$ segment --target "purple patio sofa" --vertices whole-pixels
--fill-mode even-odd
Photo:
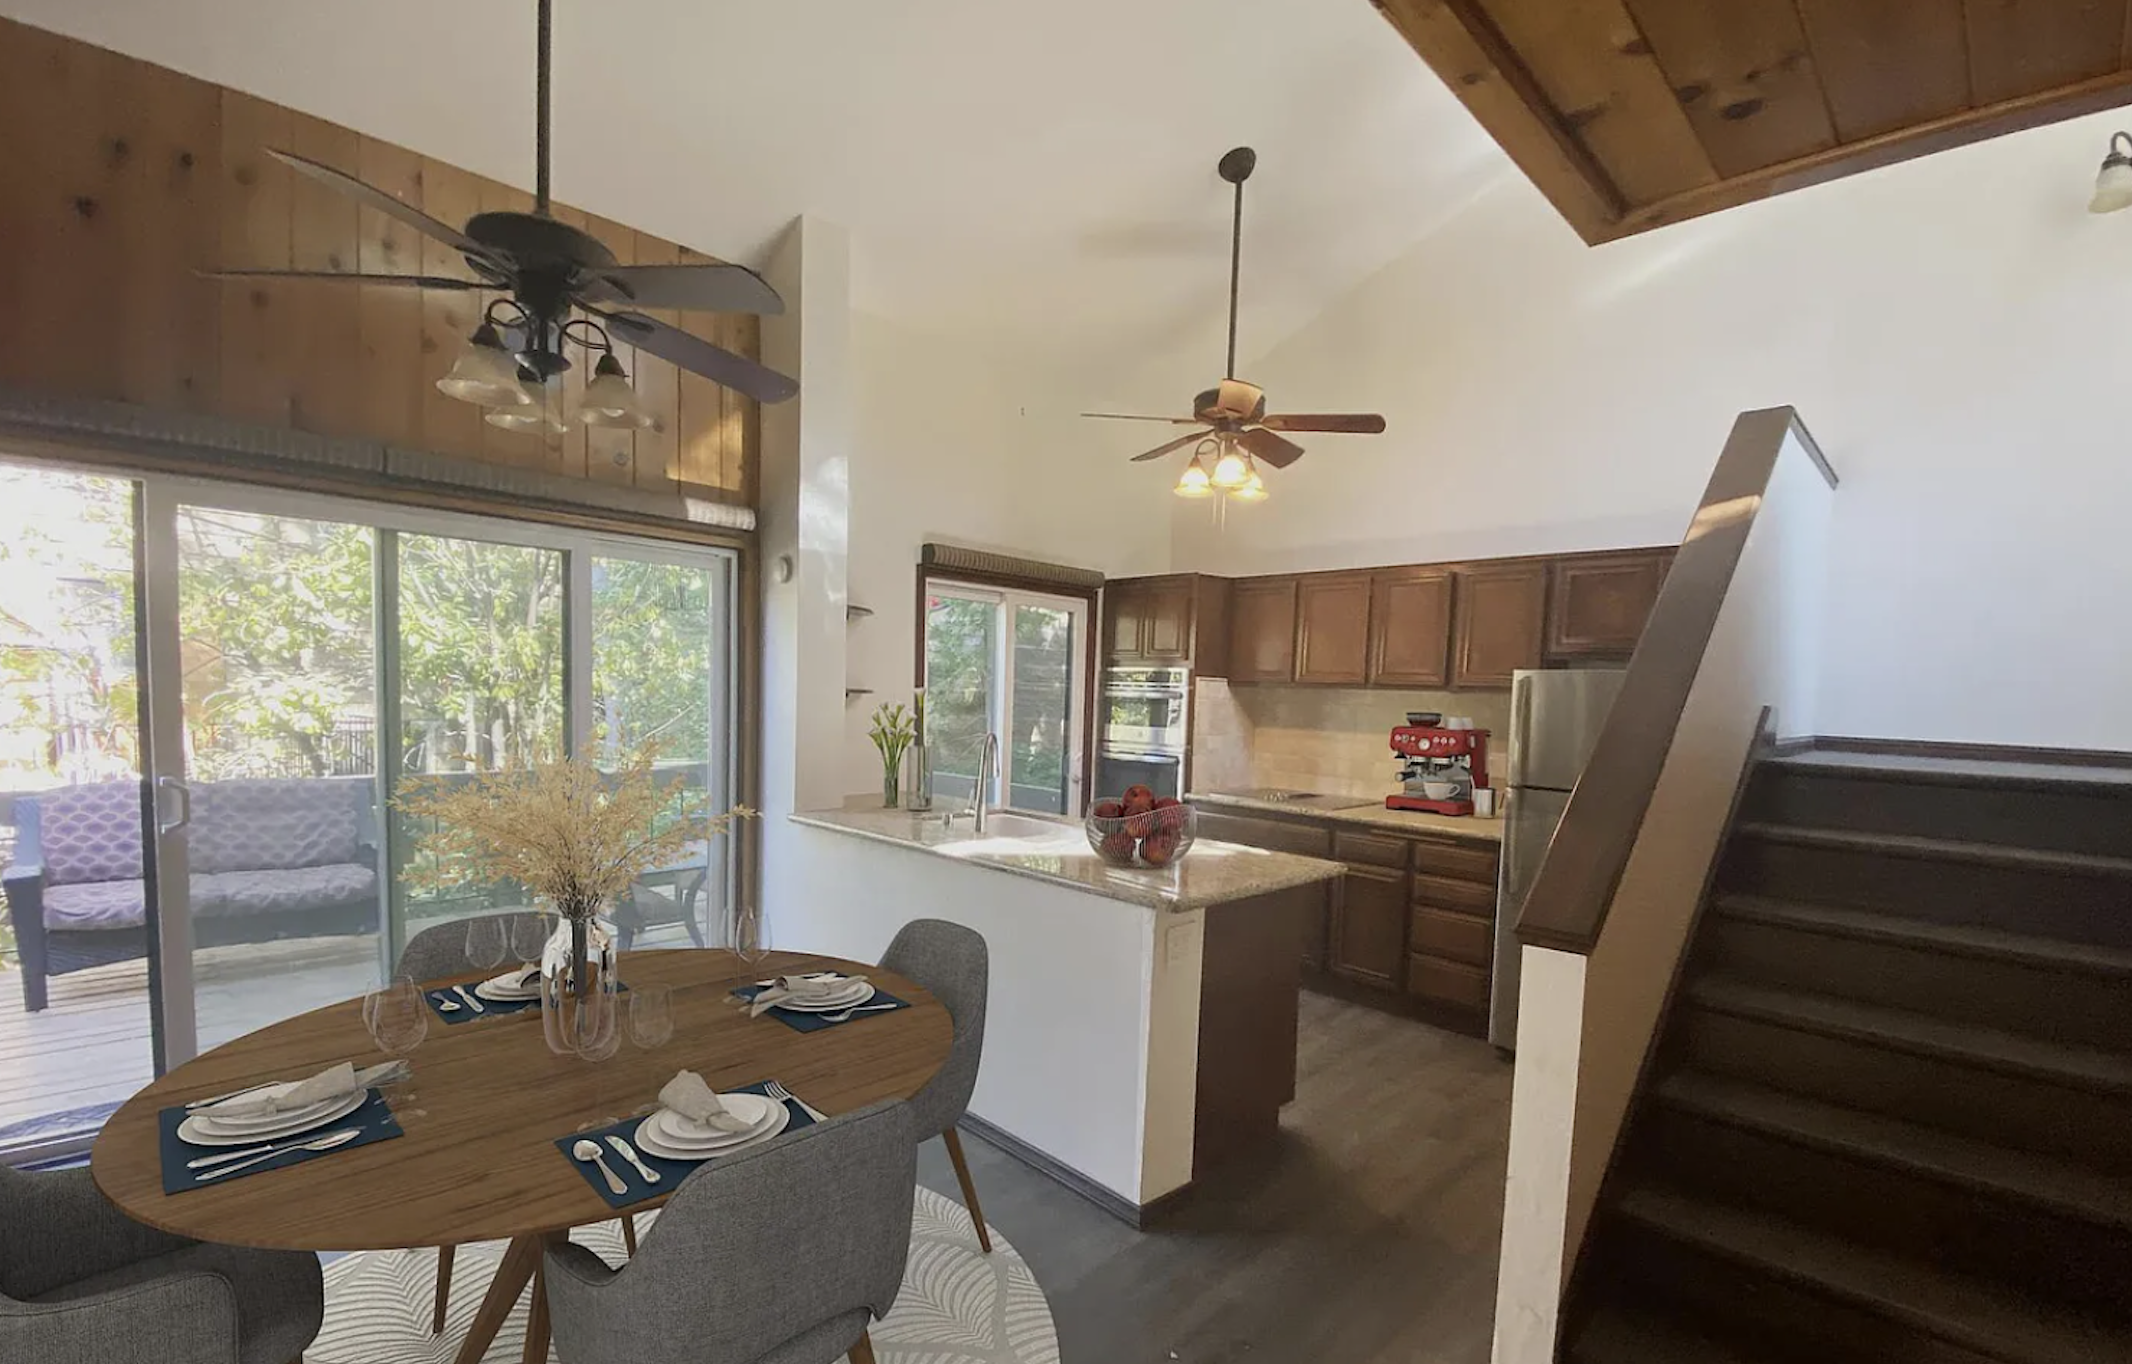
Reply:
[[[371,778],[243,779],[195,784],[187,844],[195,944],[200,947],[379,931],[375,788]],[[46,1008],[49,977],[148,956],[148,939],[142,839],[142,785],[122,780],[61,788],[15,799],[17,845],[3,887],[21,961],[24,1005],[32,1013]]]

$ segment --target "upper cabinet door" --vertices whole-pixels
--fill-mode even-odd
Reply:
[[[1536,668],[1542,665],[1548,565],[1538,560],[1456,569],[1456,631],[1451,682],[1454,687],[1508,687],[1514,670]]]
[[[1114,583],[1105,592],[1105,609],[1108,620],[1106,635],[1106,658],[1113,662],[1137,663],[1142,659],[1146,601],[1144,588],[1137,584]]]
[[[1454,573],[1446,568],[1404,568],[1377,572],[1372,579],[1368,682],[1374,686],[1442,687],[1448,684],[1453,622]]]
[[[1232,591],[1229,672],[1231,682],[1291,682],[1295,676],[1297,609],[1297,585],[1294,577],[1252,579],[1237,582]]]
[[[1150,664],[1184,664],[1191,660],[1193,594],[1193,580],[1187,577],[1158,579],[1146,584],[1140,593],[1141,612],[1140,656]]]
[[[1336,685],[1360,685],[1366,680],[1369,648],[1370,618],[1370,574],[1361,572],[1304,576],[1297,581],[1296,597],[1298,622],[1295,673],[1297,682]]]
[[[1547,654],[1559,658],[1625,657],[1634,651],[1673,557],[1669,549],[1559,560],[1553,564],[1547,628]]]

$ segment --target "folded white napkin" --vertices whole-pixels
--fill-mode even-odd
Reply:
[[[659,1091],[658,1099],[662,1106],[694,1122],[723,1131],[736,1133],[746,1131],[750,1124],[728,1112],[723,1100],[697,1072],[682,1070]]]
[[[277,1094],[272,1087],[239,1094],[209,1106],[207,1110],[211,1116],[252,1118],[299,1110],[313,1105],[346,1098],[360,1090],[405,1079],[412,1071],[406,1060],[395,1060],[357,1071],[349,1061],[330,1067]]]
[[[760,991],[751,1002],[749,1012],[751,1017],[759,1016],[770,1008],[787,1001],[810,1002],[819,1001],[844,992],[866,980],[864,976],[845,976],[834,973],[821,973],[812,975],[787,975],[778,977],[769,987]]]

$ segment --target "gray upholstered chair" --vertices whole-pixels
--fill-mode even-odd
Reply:
[[[480,969],[466,956],[467,926],[477,918],[486,917],[502,920],[507,941],[523,921],[541,917],[528,910],[485,916],[469,916],[424,929],[408,941],[401,954],[395,971],[417,982],[432,981]],[[437,1279],[433,1313],[433,1335],[442,1333],[448,1307],[455,1247],[447,1246],[439,1248]],[[633,1219],[626,1215],[622,1218],[625,1241],[633,1254],[635,1247],[635,1228]]]
[[[195,1242],[157,1231],[129,1219],[97,1191],[86,1168],[33,1175],[0,1166],[0,1360],[40,1364],[292,1364],[316,1337],[324,1314],[320,1261],[310,1253],[240,1249]]]
[[[949,1058],[930,1083],[910,1100],[920,1138],[938,1131],[943,1136],[983,1252],[991,1252],[989,1236],[956,1126],[966,1110],[976,1082],[981,1058],[988,993],[988,948],[983,936],[968,927],[940,920],[922,919],[908,922],[896,935],[879,964],[922,985],[948,1008],[954,1027]]]
[[[554,1346],[562,1364],[830,1364],[847,1353],[853,1364],[873,1364],[869,1325],[889,1311],[902,1285],[914,1212],[916,1135],[909,1104],[892,1101],[832,1119],[763,1146],[701,1167],[677,1188],[634,1258],[617,1271],[586,1248],[565,1242],[547,1249],[543,1275]]]

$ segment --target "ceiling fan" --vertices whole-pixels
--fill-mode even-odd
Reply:
[[[536,95],[536,191],[533,212],[483,212],[456,228],[329,166],[277,148],[266,152],[296,171],[459,251],[479,279],[324,271],[236,270],[201,272],[211,278],[335,280],[366,285],[503,293],[488,309],[467,350],[437,387],[449,394],[493,409],[486,419],[511,430],[561,429],[555,419],[537,413],[548,381],[572,367],[563,345],[572,342],[599,356],[578,416],[588,426],[650,426],[653,416],[638,405],[612,346],[619,340],[764,403],[783,402],[798,393],[796,380],[636,310],[645,307],[775,315],[785,311],[781,296],[754,271],[729,263],[623,265],[599,239],[552,216],[550,192],[550,112],[552,0],[538,0]]]
[[[1216,167],[1221,178],[1235,186],[1229,304],[1227,360],[1224,377],[1217,386],[1196,395],[1190,417],[1160,417],[1110,413],[1083,413],[1086,417],[1160,422],[1201,428],[1133,457],[1136,462],[1156,459],[1196,443],[1197,447],[1175,490],[1180,497],[1206,497],[1221,489],[1238,500],[1261,501],[1267,495],[1256,462],[1283,469],[1301,457],[1305,450],[1279,432],[1382,433],[1386,428],[1384,417],[1374,414],[1267,414],[1264,390],[1235,377],[1243,186],[1256,167],[1256,151],[1246,146],[1226,152]]]

